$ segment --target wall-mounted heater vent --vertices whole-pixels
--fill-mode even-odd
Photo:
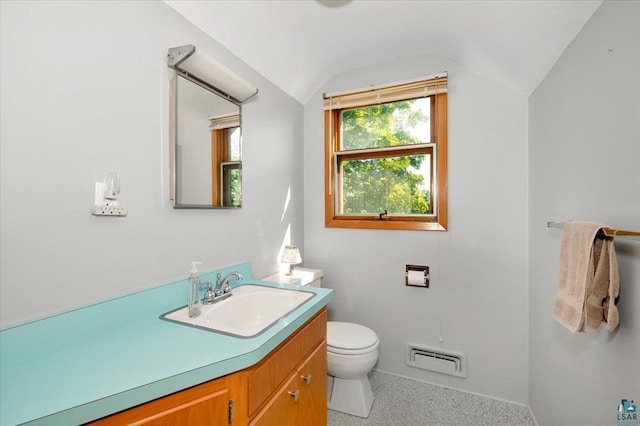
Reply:
[[[406,361],[407,365],[419,368],[460,377],[466,377],[466,362],[464,354],[458,352],[443,350],[439,348],[427,347],[409,343],[406,352]]]

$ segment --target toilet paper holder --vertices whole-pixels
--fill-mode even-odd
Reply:
[[[425,288],[429,288],[429,267],[425,265],[414,265],[406,264],[405,281],[405,285],[408,286],[420,287]]]

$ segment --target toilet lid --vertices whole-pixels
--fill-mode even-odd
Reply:
[[[362,325],[345,322],[327,321],[327,345],[329,349],[334,348],[340,350],[356,351],[372,347],[378,343],[378,337],[374,331]]]

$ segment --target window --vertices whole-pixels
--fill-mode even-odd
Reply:
[[[325,95],[325,223],[327,227],[420,230],[447,230],[447,79],[445,75],[428,79],[337,94]]]
[[[211,142],[212,198],[212,204],[216,206],[237,207],[241,206],[241,171],[240,148],[240,118],[239,113],[215,117],[210,117]]]

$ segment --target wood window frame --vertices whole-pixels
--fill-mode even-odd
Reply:
[[[379,215],[373,215],[369,216],[336,214],[336,203],[341,202],[341,198],[337,196],[334,189],[339,178],[338,171],[333,170],[336,163],[336,153],[340,151],[341,141],[341,108],[324,110],[325,158],[325,226],[332,228],[343,228],[397,230],[443,231],[448,230],[447,180],[447,92],[434,94],[431,106],[431,128],[433,137],[431,141],[436,147],[436,183],[431,187],[435,189],[435,196],[432,200],[436,210],[433,215],[387,215],[383,217]],[[340,157],[347,158],[348,154],[343,152]],[[407,152],[413,148],[407,145]]]
[[[211,162],[211,177],[212,199],[212,205],[217,206],[222,205],[221,183],[221,174],[220,172],[222,163],[228,161],[229,153],[229,128],[224,128],[222,129],[216,129],[211,131],[211,151],[212,155]]]

